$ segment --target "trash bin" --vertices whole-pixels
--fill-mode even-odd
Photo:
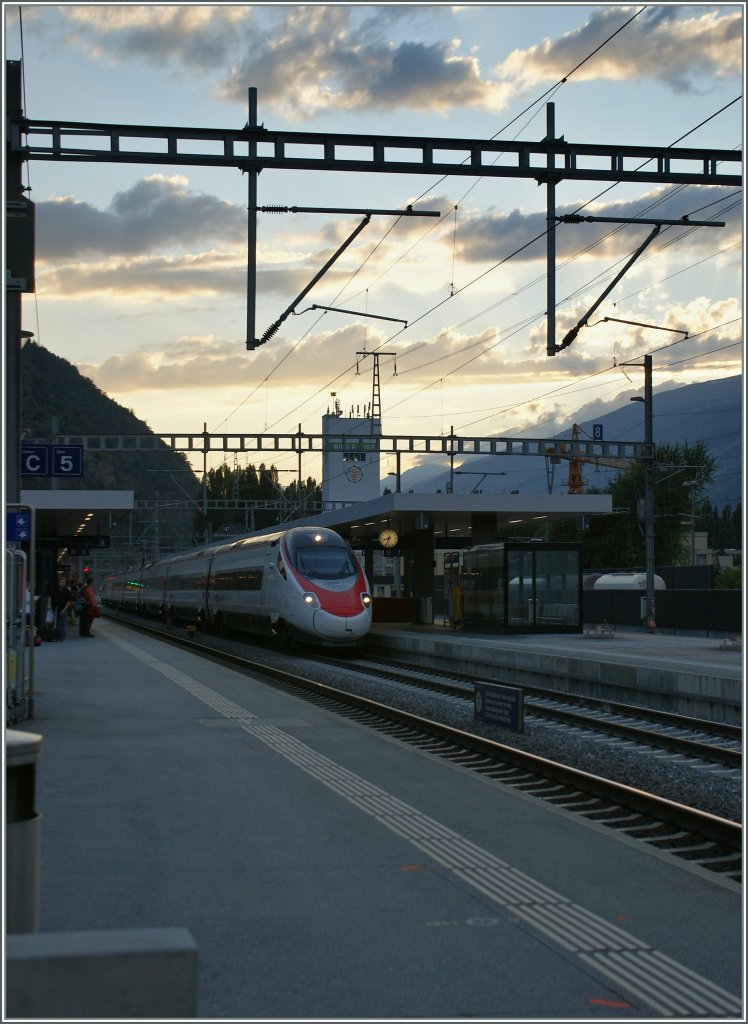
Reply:
[[[7,933],[34,932],[38,930],[39,919],[41,815],[35,810],[36,782],[36,766],[41,753],[42,737],[37,734],[9,729],[6,733],[6,861],[5,884],[6,929]]]
[[[432,597],[413,598],[413,620],[414,624],[433,624],[433,616]]]

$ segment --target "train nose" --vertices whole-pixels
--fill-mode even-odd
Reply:
[[[332,616],[322,611],[316,611],[314,615],[313,624],[315,631],[321,636],[335,636],[354,632],[349,616]]]
[[[322,638],[332,640],[355,639],[365,634],[368,628],[370,615],[365,612],[359,615],[343,616],[332,615],[321,610],[314,613],[313,622],[313,628],[315,633]]]

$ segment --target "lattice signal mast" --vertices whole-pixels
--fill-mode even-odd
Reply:
[[[368,356],[372,356],[374,360],[373,369],[373,384],[371,410],[371,417],[372,423],[379,423],[381,428],[381,392],[380,381],[379,360],[381,356],[391,356],[395,358],[394,369],[394,375],[397,376],[396,356],[396,352],[382,352],[378,351],[372,352],[360,351],[356,353],[357,357],[364,358]],[[357,373],[359,373],[359,362],[357,358]]]

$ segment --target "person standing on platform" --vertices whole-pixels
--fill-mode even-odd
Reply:
[[[93,576],[87,576],[84,583],[83,592],[83,607],[79,616],[79,633],[81,637],[90,638],[94,636],[91,632],[91,628],[94,618],[98,617],[97,601],[93,583]]]
[[[71,592],[71,603],[68,612],[68,623],[73,626],[77,624],[77,617],[76,606],[78,599],[79,589],[76,578],[72,576],[69,581],[68,586]]]
[[[57,589],[51,596],[51,606],[55,613],[55,620],[56,628],[55,639],[58,641],[64,641],[67,636],[67,628],[68,614],[73,600],[73,596],[65,578],[61,576],[58,580]]]

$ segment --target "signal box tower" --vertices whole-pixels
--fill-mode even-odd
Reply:
[[[325,511],[375,499],[380,496],[380,458],[378,438],[381,434],[381,422],[373,418],[371,407],[351,409],[349,416],[344,416],[336,394],[332,393],[333,403],[332,410],[322,417],[323,450],[322,467],[322,504]]]

